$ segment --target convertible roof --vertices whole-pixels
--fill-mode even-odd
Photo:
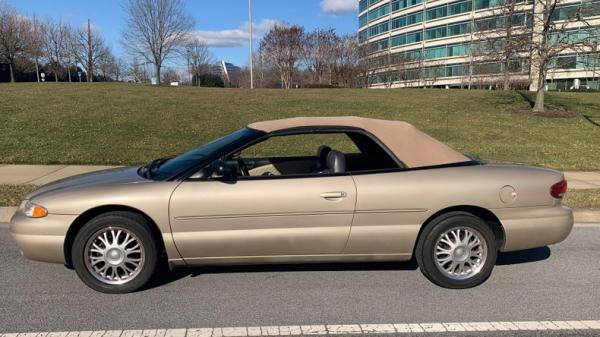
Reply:
[[[405,122],[356,117],[299,117],[293,118],[252,123],[247,127],[269,133],[293,128],[302,127],[334,126],[359,128],[372,134],[388,147],[404,164],[410,168],[440,165],[469,161],[470,159],[443,143],[422,132],[412,125]]]

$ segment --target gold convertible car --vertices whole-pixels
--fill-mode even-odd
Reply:
[[[350,117],[308,117],[255,123],[177,157],[156,160],[140,168],[120,168],[73,177],[43,186],[28,196],[11,220],[10,230],[24,256],[34,260],[66,264],[73,267],[82,281],[95,290],[110,293],[133,292],[147,283],[161,262],[167,261],[171,267],[219,264],[242,264],[371,261],[406,261],[414,257],[424,275],[438,285],[450,288],[464,288],[476,286],[488,278],[495,264],[498,251],[512,251],[544,246],[565,240],[574,225],[572,211],[560,204],[568,186],[562,173],[553,170],[519,165],[493,164],[471,159],[404,122]]]

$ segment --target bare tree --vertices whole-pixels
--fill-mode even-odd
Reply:
[[[329,75],[328,84],[332,84],[332,73],[336,56],[337,48],[339,48],[340,39],[337,35],[334,29],[317,29],[305,35],[303,43],[303,58],[309,71],[312,75],[312,82],[315,83],[322,84],[326,73]]]
[[[88,20],[86,27],[75,32],[74,53],[77,62],[79,62],[85,69],[87,82],[93,82],[96,67],[103,56],[107,49],[104,39],[98,30],[92,28],[90,20]]]
[[[600,38],[595,30],[590,30],[585,34],[580,34],[576,31],[571,31],[572,23],[579,22],[585,24],[586,22],[584,16],[579,10],[572,13],[566,18],[559,17],[558,13],[559,9],[558,4],[558,0],[535,0],[534,4],[533,25],[532,50],[532,72],[535,76],[532,88],[536,89],[536,100],[533,110],[537,112],[543,112],[545,109],[545,87],[548,70],[551,65],[562,52],[575,52],[585,50],[585,46]]]
[[[6,2],[0,0],[0,59],[4,59],[9,65],[9,67],[11,82],[15,82],[15,62],[18,57],[27,51],[27,38],[30,29],[28,20],[21,17],[15,8],[11,6]]]
[[[113,76],[115,73],[114,66],[115,68],[116,59],[111,50],[109,46],[105,46],[98,61],[98,65],[97,66],[99,77],[101,77],[102,81],[108,81],[113,80],[112,74]]]
[[[207,45],[198,39],[196,38],[191,38],[186,42],[185,47],[189,73],[193,76],[198,76],[205,73],[209,73],[209,67],[213,57]]]
[[[144,66],[142,66],[137,58],[133,58],[133,59],[126,72],[128,76],[132,78],[133,81],[137,83],[141,83],[148,82],[148,75],[146,70]]]
[[[586,65],[586,69],[592,73],[592,81],[597,86],[596,89],[600,89],[600,83],[596,83],[597,82],[597,77],[600,76],[600,41],[594,41],[588,46],[590,50],[590,54],[587,55],[587,59],[585,65]]]
[[[302,42],[304,33],[304,29],[298,25],[291,26],[275,25],[263,38],[260,44],[261,52],[267,62],[271,63],[278,70],[283,88],[291,88],[294,74],[296,70],[296,66],[302,55]]]
[[[71,70],[74,65],[76,71],[76,63],[77,39],[77,35],[75,30],[69,25],[65,25],[63,32],[65,36],[65,50],[62,63],[65,65],[67,72],[68,82],[72,82],[72,77]]]
[[[339,38],[336,47],[334,48],[335,54],[333,69],[333,83],[347,87],[357,87],[360,72],[359,69],[359,52],[358,39],[356,35],[347,35]]]
[[[162,81],[165,83],[175,82],[179,82],[180,78],[179,74],[175,69],[171,68],[167,68],[163,75]]]
[[[58,82],[59,78],[59,71],[62,70],[63,65],[63,61],[69,53],[68,50],[68,43],[70,31],[67,26],[59,22],[58,23],[48,20],[45,25],[46,29],[44,31],[44,50],[48,68],[54,74],[55,82]]]
[[[126,7],[127,18],[125,31],[122,40],[125,48],[134,56],[138,56],[154,64],[157,82],[161,82],[161,69],[164,62],[167,58],[180,51],[194,25],[193,18],[186,14],[182,0],[128,0]]]
[[[517,0],[505,0],[493,9],[491,15],[475,20],[473,26],[474,33],[473,34],[477,41],[472,43],[470,50],[472,57],[476,58],[478,62],[487,61],[496,61],[502,64],[502,86],[503,90],[511,90],[511,75],[515,70],[515,60],[520,54],[529,50],[531,36],[526,33],[528,25],[531,26],[531,17],[523,10],[521,1]]]
[[[123,76],[126,72],[126,65],[125,61],[121,58],[119,57],[115,57],[114,63],[112,68],[114,80],[117,81],[121,81],[123,80]]]
[[[44,45],[45,27],[42,23],[38,21],[35,15],[32,18],[28,33],[27,42],[27,53],[30,59],[34,62],[35,66],[36,76],[38,84],[40,81],[40,73],[39,64],[40,60],[44,55]]]
[[[362,80],[362,87],[367,88],[369,87],[372,77],[376,71],[376,68],[371,66],[370,48],[369,44],[363,44],[358,47],[358,71],[359,75]]]

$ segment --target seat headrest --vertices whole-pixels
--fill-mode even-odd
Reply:
[[[325,145],[320,145],[317,151],[317,155],[319,167],[324,168],[322,169],[326,168],[327,161],[327,157],[331,150],[332,150],[329,146]]]
[[[341,152],[333,150],[331,150],[327,156],[327,167],[329,171],[329,173],[344,173],[346,170],[346,162],[344,154]]]

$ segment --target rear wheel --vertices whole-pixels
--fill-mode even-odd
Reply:
[[[152,276],[157,266],[158,254],[158,249],[146,219],[134,213],[122,212],[111,212],[99,216],[86,223],[77,234],[74,241],[72,252],[73,265],[80,279],[91,288],[98,291],[108,293],[127,293],[137,290],[146,284]]]
[[[465,212],[453,212],[441,216],[435,219],[426,227],[421,235],[415,252],[417,261],[423,274],[434,283],[440,286],[448,288],[468,288],[476,286],[484,282],[490,275],[495,264],[497,253],[497,247],[495,237],[490,227],[480,218]]]

